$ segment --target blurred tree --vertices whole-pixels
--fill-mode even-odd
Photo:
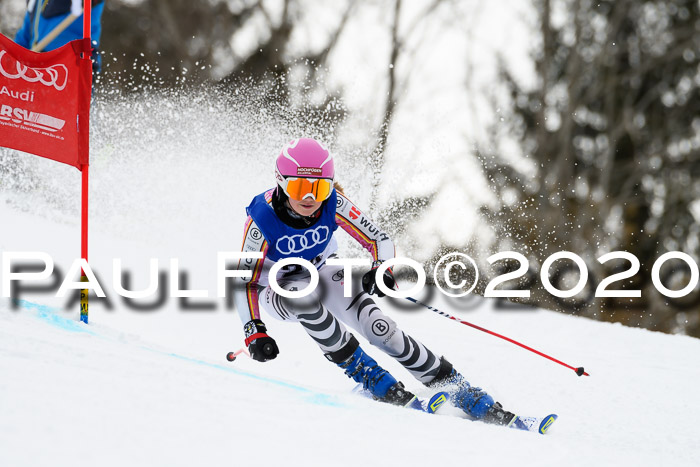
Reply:
[[[539,38],[533,46],[537,77],[537,86],[528,88],[502,66],[501,78],[509,93],[512,106],[505,123],[491,129],[495,148],[504,137],[517,137],[524,158],[515,162],[482,147],[480,159],[501,205],[497,209],[483,207],[484,214],[503,235],[503,244],[523,248],[540,262],[554,251],[571,250],[583,256],[599,279],[610,274],[610,268],[602,269],[594,258],[613,250],[625,250],[635,254],[643,266],[632,286],[644,289],[636,311],[629,311],[629,301],[595,301],[583,309],[585,313],[665,331],[683,331],[700,337],[700,303],[690,311],[686,305],[681,320],[654,291],[649,277],[653,263],[664,252],[678,249],[699,258],[700,202],[700,3],[694,0],[640,1],[534,0],[539,18]],[[560,307],[545,293],[535,299]],[[683,271],[680,287],[688,283],[687,266]]]
[[[13,38],[16,32],[21,26],[25,11],[26,6],[26,2],[22,0],[0,0],[0,32],[4,34],[8,37]]]
[[[416,51],[406,45],[408,38],[446,2],[442,0],[427,0],[412,17],[402,14],[402,0],[385,5],[373,2],[346,1],[333,6],[338,13],[336,24],[324,22],[323,29],[328,30],[324,42],[300,44],[291,40],[296,28],[309,27],[304,21],[319,5],[307,0],[284,0],[280,2],[267,2],[259,0],[209,0],[200,2],[149,0],[108,0],[104,23],[105,75],[102,79],[106,87],[138,92],[144,86],[171,87],[184,81],[191,83],[215,80],[225,92],[233,92],[238,88],[255,87],[257,103],[294,122],[304,122],[308,134],[332,141],[347,112],[342,102],[342,88],[328,88],[325,67],[348,23],[360,7],[374,8],[387,20],[387,56],[380,66],[386,70],[386,95],[378,105],[378,127],[367,129],[367,135],[375,139],[365,157],[370,169],[370,211],[375,211],[378,188],[384,168],[384,155],[395,109],[406,89],[411,72],[410,58]],[[405,226],[407,212],[417,216],[427,205],[427,198],[411,198],[393,203],[376,215],[399,231]]]
[[[233,56],[231,41],[233,34],[263,8],[262,2],[250,1],[231,2],[224,0],[210,0],[194,2],[183,0],[107,0],[104,18],[103,31],[107,63],[109,63],[109,74],[120,76],[142,75],[152,80],[151,84],[172,85],[182,74],[204,66],[207,72],[195,74],[191,79],[210,79],[212,65],[218,63],[220,56]],[[148,73],[132,73],[140,64],[149,64]],[[124,80],[112,80],[110,86],[128,86]]]
[[[377,131],[376,143],[369,159],[372,181],[370,199],[370,211],[374,211],[377,205],[379,188],[385,161],[385,153],[389,137],[392,121],[401,95],[405,94],[411,74],[410,66],[404,66],[400,72],[399,61],[406,62],[406,57],[414,54],[415,50],[409,49],[406,45],[409,35],[414,33],[422,23],[432,18],[441,6],[447,3],[443,0],[433,0],[423,7],[410,23],[402,19],[402,0],[394,0],[392,10],[389,16],[391,20],[389,33],[390,35],[387,74],[387,89],[381,112],[381,122]],[[429,204],[428,197],[410,198],[389,206],[379,215],[393,223],[397,223],[402,226],[406,223],[405,214],[410,213],[417,215]]]
[[[286,110],[279,113],[289,119],[305,123],[311,133],[322,127],[331,133],[345,116],[345,109],[340,102],[341,92],[337,89],[327,89],[320,84],[326,60],[341,34],[353,7],[353,2],[346,2],[335,29],[329,33],[326,45],[297,47],[293,53],[289,49],[291,34],[301,21],[303,0],[285,0],[281,2],[267,2],[259,0],[211,0],[196,2],[181,0],[108,0],[104,23],[105,75],[103,80],[109,89],[120,88],[125,91],[138,91],[144,87],[170,87],[187,83],[217,82],[226,93],[242,87],[254,87],[259,104]],[[330,137],[328,132],[316,136]]]

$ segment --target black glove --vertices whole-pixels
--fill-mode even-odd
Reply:
[[[260,319],[252,320],[245,324],[244,329],[246,338],[245,343],[248,348],[251,358],[258,361],[263,362],[273,359],[279,354],[279,350],[275,340],[267,335],[264,323]]]
[[[377,286],[377,268],[381,265],[382,261],[378,260],[372,264],[372,269],[362,276],[362,285],[363,289],[367,294],[371,295],[376,293],[378,297],[382,297],[386,295]],[[385,286],[392,290],[396,290],[396,282],[390,267],[385,270],[382,278]]]

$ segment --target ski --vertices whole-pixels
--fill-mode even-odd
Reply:
[[[542,434],[546,434],[550,427],[557,420],[558,415],[554,414],[550,414],[542,418],[521,416],[516,415],[508,424],[502,425],[513,429]],[[415,396],[405,407],[432,414],[436,413],[446,402],[449,402],[449,394],[446,392],[439,392],[427,399],[422,399]],[[364,390],[362,385],[358,384],[351,392],[376,400],[368,391]],[[485,423],[481,420],[467,417],[471,421],[478,421]]]
[[[448,393],[444,392],[438,392],[426,401],[418,398],[414,399],[420,404],[419,410],[432,414],[436,413],[449,399]]]
[[[551,414],[541,418],[516,416],[508,426],[510,428],[542,434],[546,434],[548,430],[557,419],[559,415]]]
[[[422,399],[416,396],[404,406],[404,407],[432,414],[436,413],[445,403],[449,401],[449,396],[447,392],[437,392],[428,399]],[[361,384],[358,384],[353,390],[352,392],[371,399],[377,400],[372,394],[365,390]]]

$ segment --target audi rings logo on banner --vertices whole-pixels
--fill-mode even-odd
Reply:
[[[327,226],[320,226],[315,229],[309,229],[302,235],[284,236],[277,240],[275,247],[281,254],[286,255],[297,253],[314,248],[315,246],[323,244],[328,240],[330,231]]]
[[[68,70],[66,66],[62,64],[55,64],[46,68],[32,68],[15,61],[14,67],[16,71],[12,71],[13,66],[3,62],[7,62],[4,58],[6,51],[2,50],[0,53],[0,74],[9,79],[21,79],[30,83],[39,82],[48,87],[53,87],[58,91],[62,91],[66,86],[68,79]]]

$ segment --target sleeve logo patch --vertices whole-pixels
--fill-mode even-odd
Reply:
[[[250,230],[250,237],[254,240],[259,240],[262,236],[261,232],[256,228],[254,228]]]

